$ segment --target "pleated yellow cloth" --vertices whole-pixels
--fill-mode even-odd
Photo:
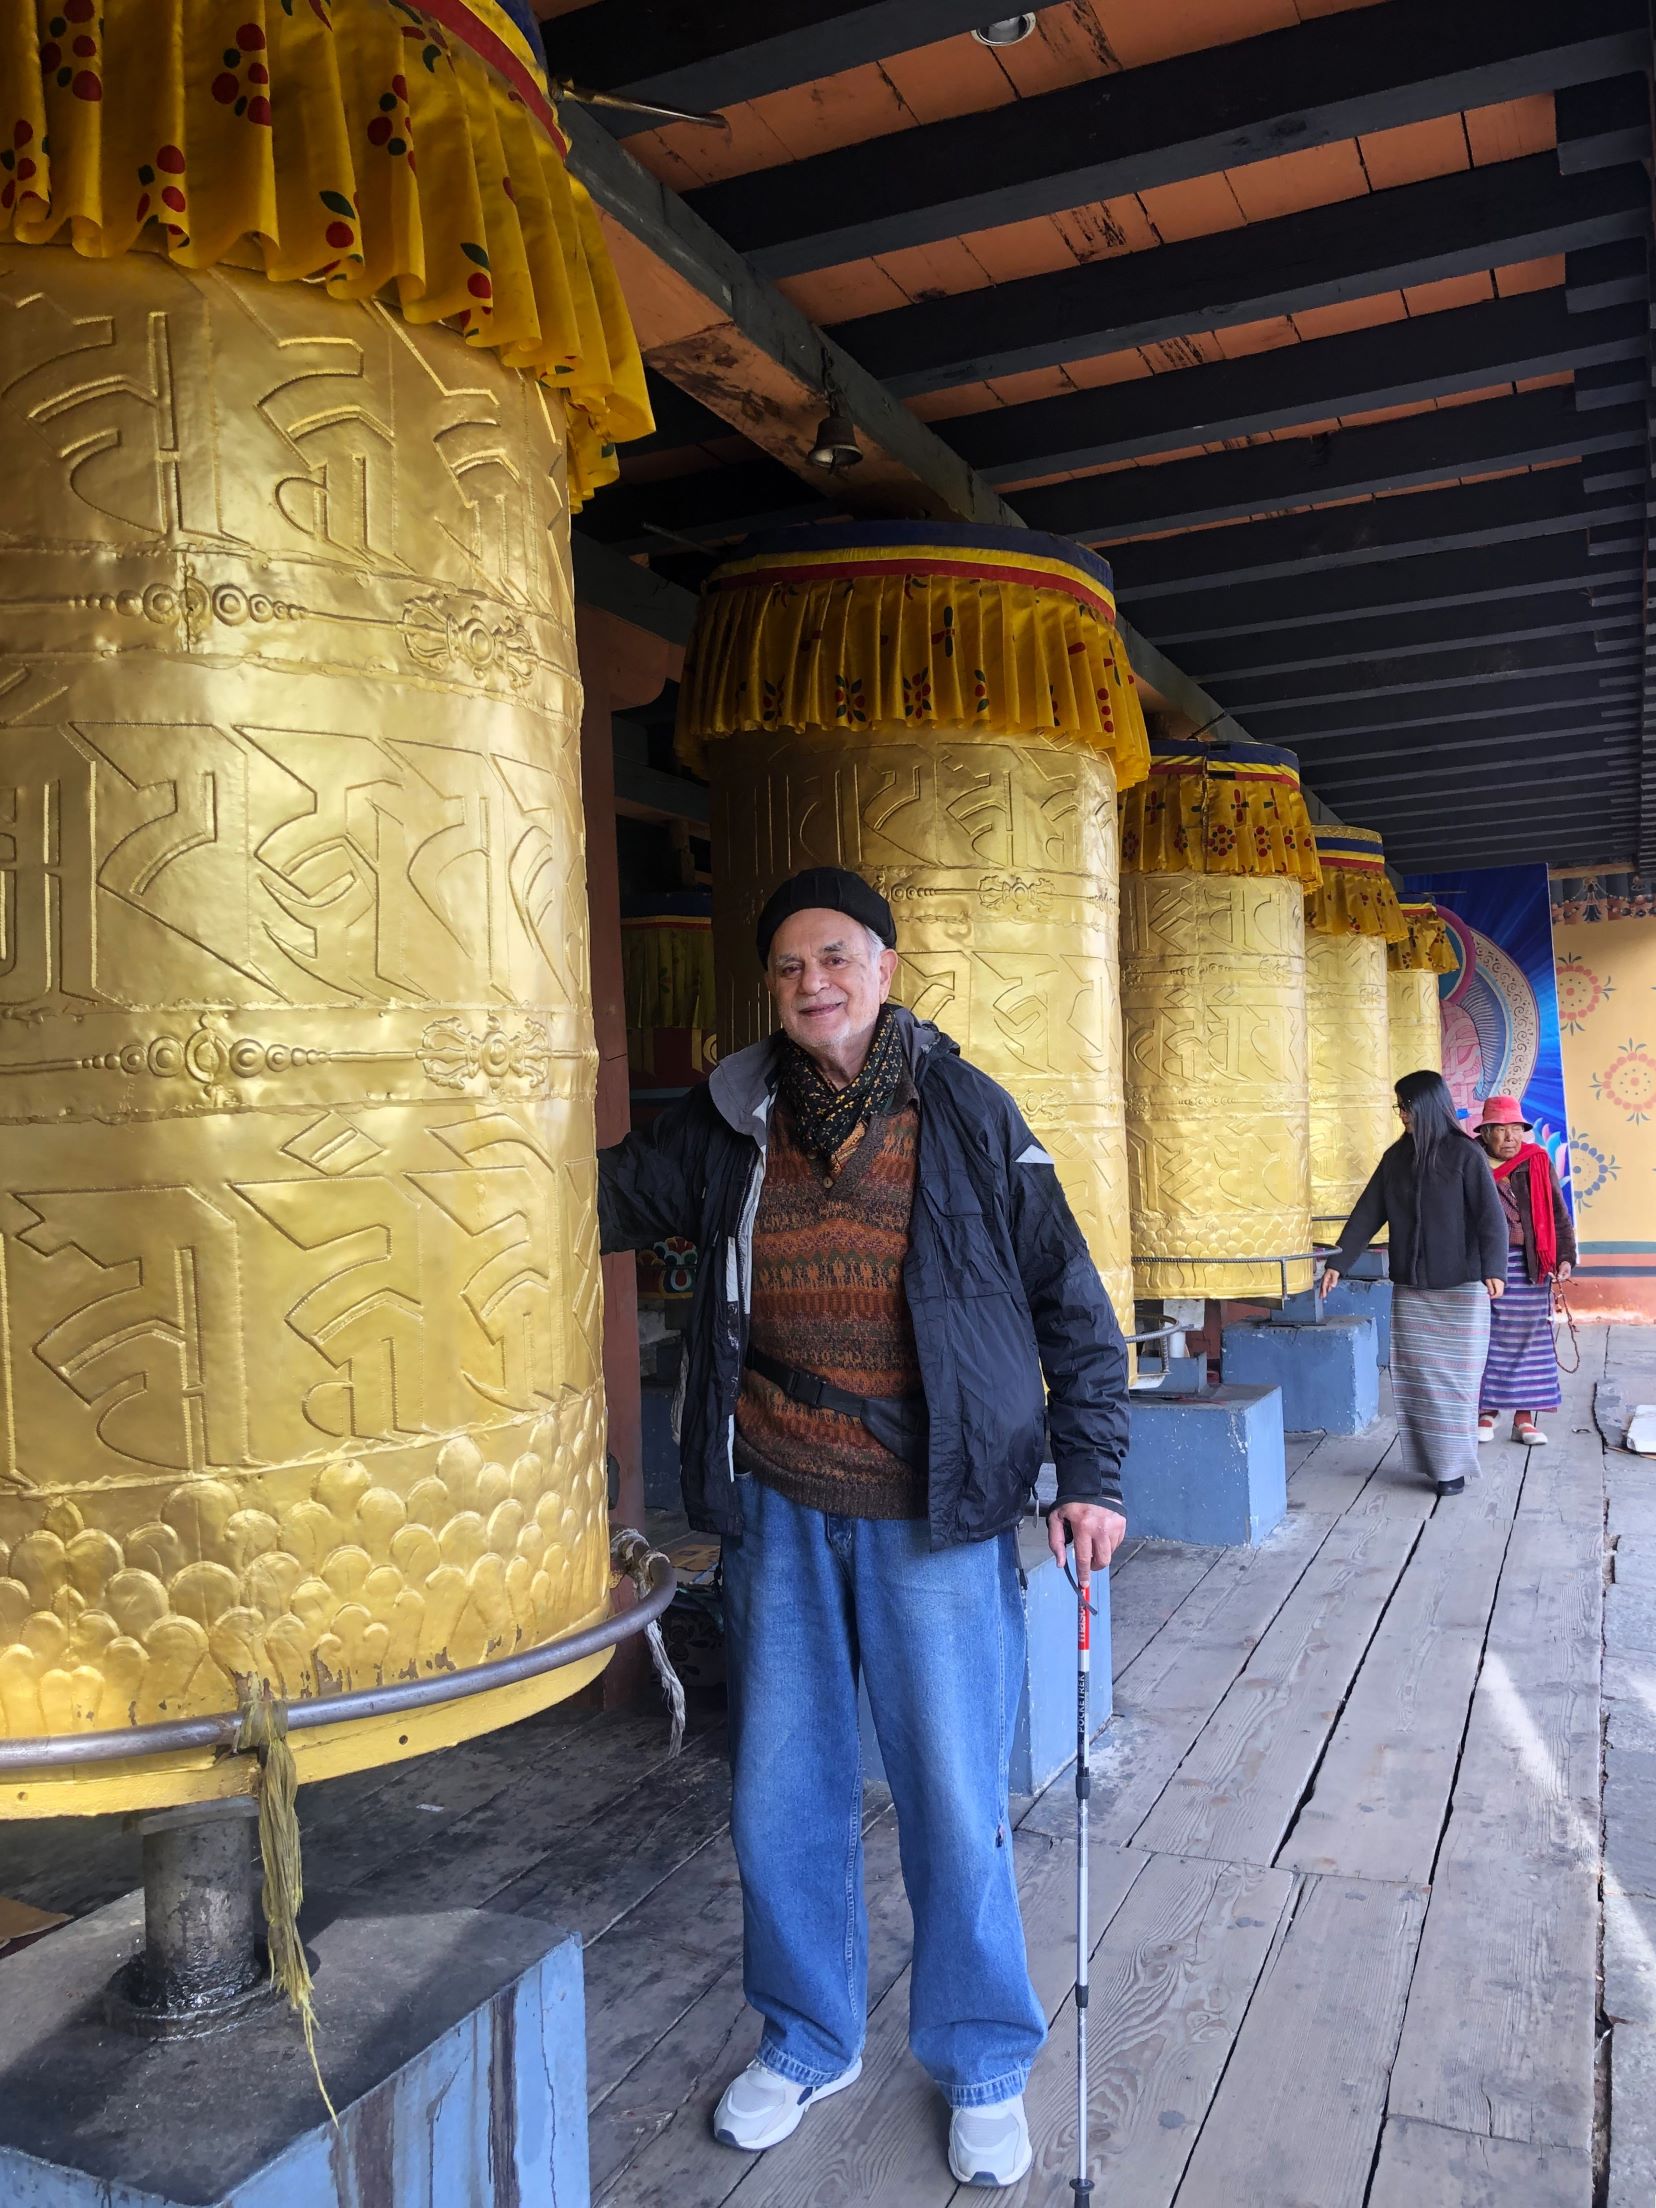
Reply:
[[[591,201],[571,175],[541,65],[497,0],[100,0],[9,0],[0,13],[0,239],[40,245],[67,233],[76,251],[97,258],[156,248],[190,269],[231,261],[279,281],[313,279],[347,300],[388,295],[409,322],[447,322],[560,393],[568,420],[570,497],[575,506],[616,475],[615,443],[647,433],[651,423],[637,344]]]
[[[1400,908],[1409,932],[1404,939],[1388,944],[1388,966],[1395,971],[1411,970],[1438,974],[1453,971],[1457,963],[1447,927],[1433,903],[1403,901]]]
[[[715,1023],[714,959],[711,916],[675,915],[623,917],[621,933],[625,1018],[628,1029],[691,1028],[711,1030]]]
[[[1111,759],[1120,786],[1140,782],[1149,765],[1148,738],[1132,672],[1116,629],[1113,584],[1108,564],[1072,542],[1032,532],[926,522],[811,527],[752,539],[706,583],[680,690],[678,744],[686,763],[702,769],[708,740],[750,731],[1040,736],[1089,748]]]
[[[1204,873],[1229,876],[1291,879],[1314,891],[1322,878],[1312,826],[1304,801],[1297,760],[1293,752],[1255,744],[1205,744],[1153,738],[1148,776],[1121,799],[1121,864],[1123,873]]]
[[[1308,930],[1325,935],[1350,934],[1382,938],[1389,943],[1403,942],[1409,930],[1400,903],[1385,871],[1382,841],[1379,832],[1343,825],[1314,829],[1315,842],[1322,873],[1321,886],[1309,897],[1306,914]]]

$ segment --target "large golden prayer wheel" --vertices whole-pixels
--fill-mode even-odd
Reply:
[[[604,1618],[609,1605],[590,1007],[568,520],[574,486],[603,480],[610,429],[632,430],[636,357],[586,208],[565,176],[526,46],[491,0],[457,11],[427,66],[406,42],[410,11],[354,0],[242,27],[232,100],[224,33],[183,0],[107,0],[88,29],[104,96],[77,96],[14,8],[0,46],[0,105],[17,123],[0,270],[9,503],[0,567],[8,767],[0,803],[0,1384],[0,1738],[102,1731],[232,1711],[261,1687],[290,1702],[475,1666]],[[305,1779],[421,1752],[520,1716],[583,1685],[603,1656],[487,1696],[293,1735]],[[6,1784],[0,1817],[152,1806],[248,1789],[254,1762],[191,1751]],[[515,207],[472,163],[459,115],[495,116],[519,184]],[[351,103],[383,75],[401,142],[427,158],[418,183]],[[420,268],[401,257],[411,209],[427,216]]]
[[[1412,1072],[1426,1070],[1442,1073],[1442,1033],[1438,974],[1454,970],[1456,962],[1446,926],[1432,903],[1403,902],[1401,908],[1409,932],[1404,940],[1388,944],[1388,999],[1391,1067],[1393,1082]]]
[[[1109,567],[1064,539],[925,523],[791,531],[754,543],[709,580],[681,691],[680,744],[712,780],[715,951],[723,1051],[767,1034],[771,1015],[752,945],[757,912],[778,881],[809,864],[844,864],[889,898],[898,926],[898,997],[951,1034],[969,1058],[1009,1088],[1050,1154],[1124,1325],[1132,1316],[1118,978],[1117,785],[1138,781],[1148,760],[1142,713],[1116,629]]]
[[[1148,779],[1123,799],[1122,955],[1133,1276],[1140,1295],[1163,1298],[1290,1295],[1312,1284],[1305,971],[1304,893],[1321,879],[1294,755],[1265,747],[1155,739]]]
[[[1307,905],[1307,993],[1313,1230],[1319,1240],[1334,1241],[1381,1156],[1398,1134],[1390,1058],[1386,947],[1407,931],[1386,871],[1378,832],[1342,826],[1315,829],[1323,881]]]

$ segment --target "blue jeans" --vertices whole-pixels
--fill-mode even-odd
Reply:
[[[732,1831],[744,1894],[745,1996],[765,2020],[760,2054],[780,2075],[814,2086],[841,2074],[860,2053],[866,2029],[867,1935],[861,1832],[862,1786],[857,1684],[862,1672],[896,1809],[902,1870],[914,1921],[909,2045],[952,2106],[987,2105],[1021,2092],[1046,2028],[1029,1982],[1015,1882],[1007,1767],[1023,1672],[1024,1622],[1014,1535],[933,1553],[923,1522],[854,1519],[802,1508],[751,1479],[744,1486],[744,1531],[723,1546],[733,1780]]]

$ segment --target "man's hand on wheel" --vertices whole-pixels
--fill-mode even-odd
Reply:
[[[1075,1548],[1075,1576],[1084,1586],[1092,1570],[1106,1571],[1111,1558],[1125,1536],[1128,1524],[1123,1514],[1107,1504],[1082,1502],[1056,1503],[1047,1514],[1049,1544],[1061,1568],[1064,1564],[1066,1536]]]

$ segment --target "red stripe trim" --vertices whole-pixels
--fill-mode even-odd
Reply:
[[[869,575],[897,577],[912,573],[1020,583],[1027,586],[1060,592],[1090,606],[1114,625],[1114,602],[1077,577],[1051,571],[1026,569],[998,563],[908,557],[886,561],[824,562],[801,566],[757,567],[735,575],[714,576],[704,588],[729,591],[779,582],[811,582]]]
[[[509,46],[471,11],[465,0],[415,0],[420,11],[456,37],[517,92],[532,115],[550,135],[564,160],[568,157],[568,143],[560,129],[550,99],[534,75]]]
[[[1385,874],[1384,860],[1361,858],[1352,855],[1331,853],[1319,850],[1320,861],[1325,871],[1332,870],[1358,871]]]

